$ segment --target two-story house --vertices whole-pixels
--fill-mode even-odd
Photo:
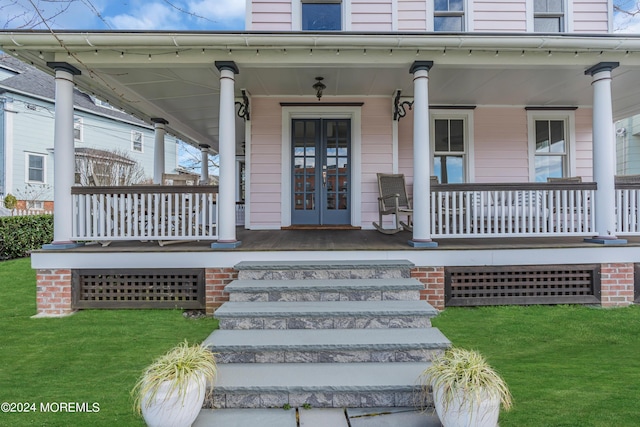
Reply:
[[[0,176],[0,194],[14,194],[19,200],[19,207],[23,209],[52,211],[54,195],[54,114],[55,83],[53,77],[9,55],[1,54],[0,59],[0,162],[2,169]],[[154,152],[154,128],[143,121],[114,108],[100,100],[76,89],[73,94],[74,112],[73,116],[75,155],[75,183],[82,185],[127,185],[151,180],[153,176]],[[167,136],[165,146],[165,171],[174,171],[178,162],[176,140]]]

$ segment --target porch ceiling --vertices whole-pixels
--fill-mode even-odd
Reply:
[[[613,73],[614,117],[621,118],[640,112],[640,39],[634,39],[629,51],[621,39],[594,37],[593,48],[587,48],[585,40],[567,41],[560,47],[532,48],[532,38],[522,38],[521,47],[506,45],[504,39],[496,36],[493,42],[498,48],[494,49],[490,38],[485,37],[484,46],[461,47],[462,41],[455,47],[440,47],[442,39],[430,46],[393,47],[388,40],[390,36],[380,35],[378,43],[371,35],[357,46],[341,40],[327,41],[319,48],[319,35],[299,36],[294,47],[293,40],[277,41],[249,46],[250,35],[244,46],[216,45],[214,34],[209,42],[187,46],[166,34],[166,42],[141,46],[119,46],[123,34],[99,33],[73,47],[70,36],[64,49],[57,43],[43,41],[41,33],[36,33],[31,41],[28,34],[17,35],[0,32],[0,41],[4,50],[14,50],[20,58],[46,70],[46,61],[69,62],[83,71],[76,79],[78,86],[145,120],[159,116],[169,121],[168,131],[193,144],[207,143],[217,150],[219,95],[219,74],[214,61],[234,61],[240,70],[235,85],[237,97],[244,88],[252,97],[277,96],[315,103],[315,92],[312,88],[316,76],[322,76],[327,87],[322,102],[353,97],[385,96],[390,98],[398,88],[405,97],[413,97],[413,83],[409,68],[415,60],[433,60],[434,66],[430,73],[430,104],[435,105],[567,106],[588,107],[592,103],[591,76],[584,76],[584,70],[598,62],[613,61],[622,63]],[[244,120],[237,118],[238,147],[244,139]],[[129,40],[146,37],[150,34],[129,34]],[[104,37],[103,44],[99,46],[97,36]],[[600,49],[595,42],[608,44]]]

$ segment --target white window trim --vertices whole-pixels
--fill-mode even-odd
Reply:
[[[362,122],[361,115],[361,107],[356,106],[352,107],[344,106],[331,107],[327,106],[297,107],[282,107],[282,126],[281,171],[282,175],[281,190],[281,226],[291,226],[291,119],[302,118],[314,119],[331,118],[338,119],[342,118],[351,119],[351,207],[351,226],[361,226],[361,177],[362,173],[361,162],[361,142],[362,138],[361,131]]]
[[[341,13],[341,21],[342,19],[341,27],[342,27],[341,31],[351,31],[351,0],[341,0],[340,2],[342,6]],[[292,0],[292,31],[302,31],[301,24],[302,4],[305,1],[301,0]]]
[[[45,154],[33,152],[25,152],[25,183],[32,184],[47,184],[47,155]],[[34,181],[29,179],[29,156],[37,156],[43,158],[43,181]]]
[[[574,31],[573,23],[573,19],[569,19],[573,17],[573,1],[563,0],[564,19],[563,20],[563,30],[559,33],[569,33]],[[533,33],[534,31],[534,17],[535,13],[534,8],[534,0],[526,0],[526,31]]]
[[[475,30],[473,23],[473,11],[469,0],[463,0],[464,7],[463,14],[463,32],[470,32]],[[427,0],[427,9],[426,16],[427,14],[426,31],[429,32],[435,32],[434,22],[435,14],[435,0]],[[534,0],[526,0],[532,2]]]
[[[565,122],[566,154],[567,158],[565,171],[566,177],[572,177],[576,176],[575,155],[576,157],[575,146],[576,135],[575,128],[575,111],[527,111],[528,141],[529,173],[529,182],[535,182],[535,158],[536,154],[535,149],[536,142],[535,125],[535,120],[562,120]]]
[[[74,141],[77,142],[84,142],[84,123],[83,117],[74,115]],[[78,128],[79,130],[79,138],[75,138],[76,122],[79,126]]]
[[[473,131],[474,127],[474,117],[473,110],[459,110],[433,109],[430,115],[430,134],[429,138],[430,142],[431,164],[432,170],[435,152],[435,120],[439,119],[456,120],[462,119],[464,123],[465,153],[465,159],[464,163],[466,183],[471,183],[475,182],[475,172]]]
[[[138,153],[144,153],[144,142],[145,136],[143,132],[141,131],[132,130],[131,133],[131,151]],[[134,142],[135,140],[135,135],[136,133],[141,135],[141,149],[136,151]]]

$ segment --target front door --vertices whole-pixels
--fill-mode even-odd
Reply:
[[[293,119],[292,124],[292,225],[350,225],[350,150],[351,124],[349,119]]]

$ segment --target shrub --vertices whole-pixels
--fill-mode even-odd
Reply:
[[[53,215],[32,215],[26,216],[0,217],[0,259],[10,259],[28,256],[31,250],[38,249],[44,244],[49,243],[53,240]]]
[[[4,204],[6,208],[13,211],[16,207],[17,205],[17,201],[16,197],[11,194],[7,194],[4,199]]]

